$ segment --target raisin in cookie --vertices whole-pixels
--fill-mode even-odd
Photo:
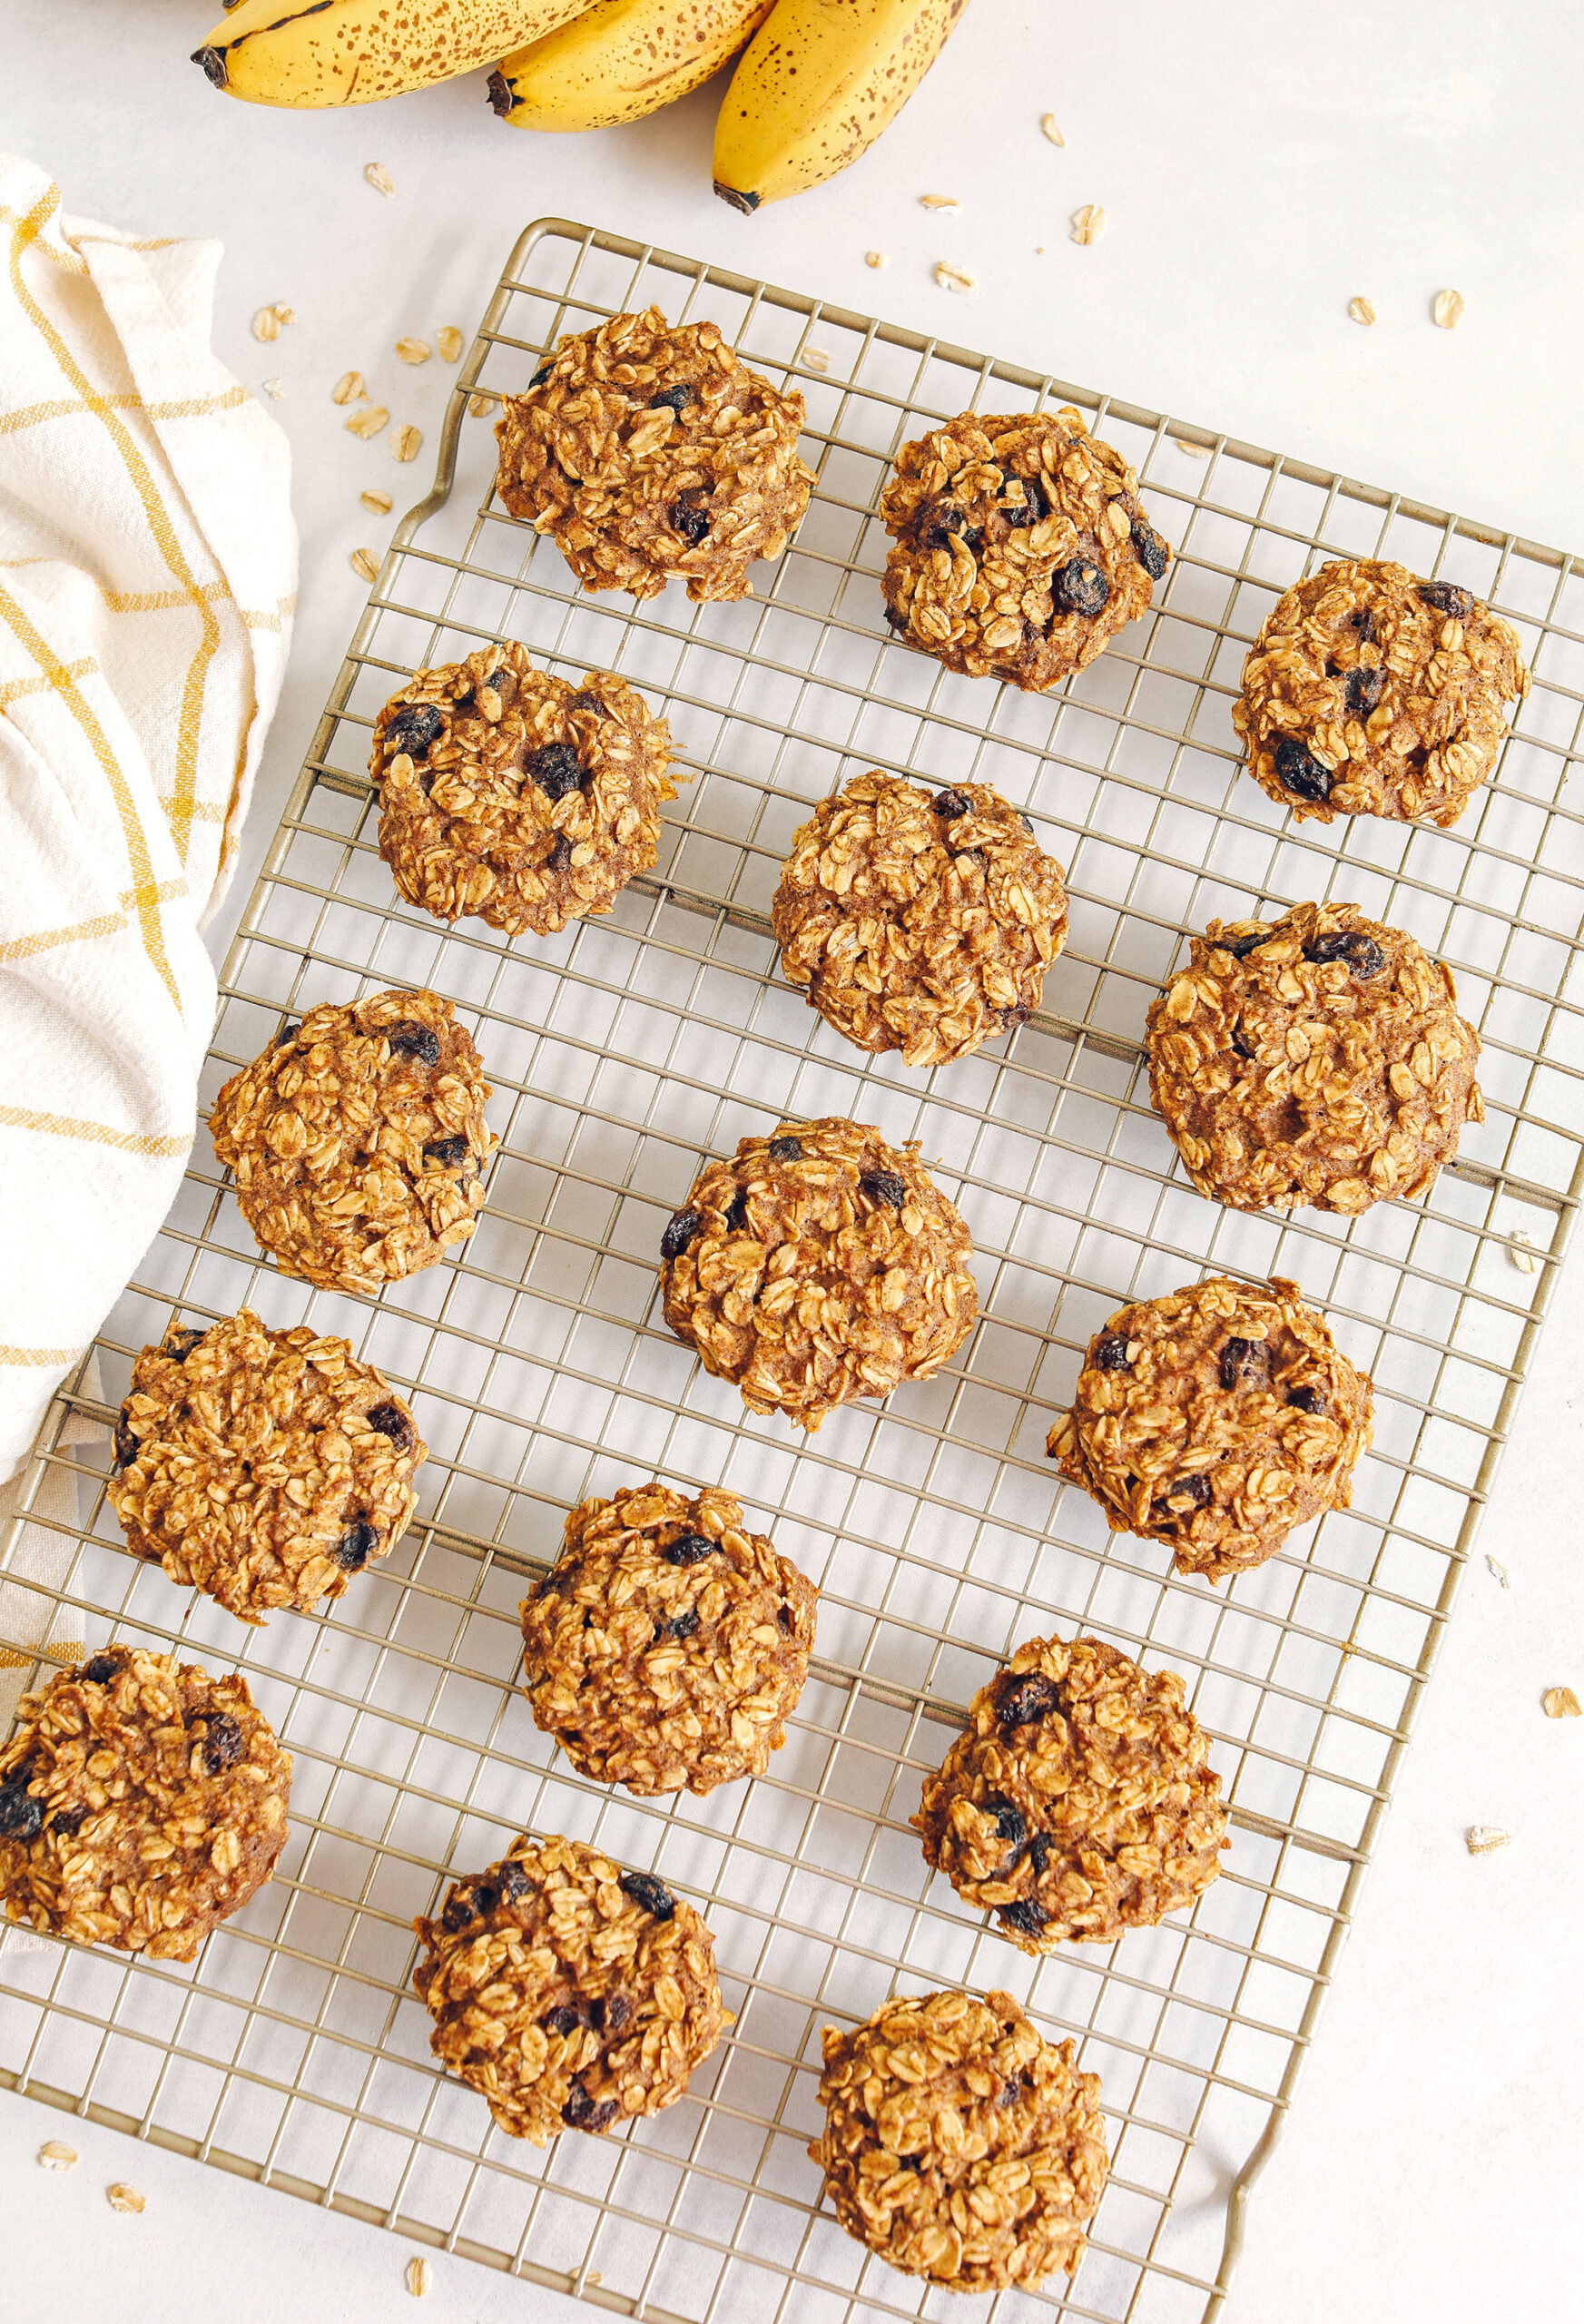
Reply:
[[[694,601],[742,598],[751,593],[750,563],[779,556],[806,508],[815,478],[796,451],[806,407],[800,392],[782,392],[740,360],[711,321],[674,328],[652,307],[562,338],[523,396],[508,397],[497,432],[500,451],[497,490],[509,512],[556,540],[585,590],[623,589],[638,600],[657,596],[671,577],[684,578]]]
[[[15,1728],[0,1754],[0,1891],[8,1918],[82,1944],[100,1943],[154,1958],[191,1962],[209,1930],[242,1906],[271,1876],[286,1837],[291,1762],[239,1675],[215,1679],[199,1667],[133,1647],[113,1645],[23,1697]]]
[[[287,1606],[304,1611],[343,1594],[352,1575],[388,1552],[404,1531],[417,1504],[411,1479],[426,1453],[408,1409],[375,1367],[357,1362],[348,1341],[303,1327],[274,1332],[246,1308],[204,1332],[174,1326],[138,1357],[114,1432],[115,1470],[106,1492],[133,1554],[160,1563],[172,1581],[198,1587],[243,1621],[259,1625],[269,1610]]]
[[[368,1292],[437,1263],[446,1249],[470,1238],[485,1196],[479,1173],[495,1142],[484,1121],[484,1107],[491,1093],[477,1049],[448,1000],[430,991],[387,991],[349,1006],[321,1005],[283,1031],[256,1060],[221,1087],[210,1118],[216,1156],[235,1172],[239,1206],[256,1236],[285,1272],[323,1287]]]
[[[733,1381],[754,1413],[781,1412],[812,1433],[837,1405],[858,1396],[887,1397],[900,1383],[931,1376],[961,1344],[978,1314],[969,1233],[954,1206],[936,1190],[913,1146],[895,1150],[872,1128],[831,1117],[781,1124],[769,1137],[741,1140],[735,1159],[708,1162],[663,1234],[661,1277],[665,1320],[674,1333],[695,1348],[708,1373]]]
[[[995,675],[1028,691],[1044,692],[1089,665],[1123,626],[1147,610],[1154,585],[1166,572],[1171,551],[1142,513],[1136,474],[1120,454],[1089,433],[1078,412],[1067,407],[1054,413],[990,417],[969,412],[902,448],[879,512],[894,542],[882,578],[887,620],[905,641],[969,676]]]
[[[988,785],[970,784],[935,793],[876,771],[853,777],[795,833],[774,900],[772,918],[783,972],[835,1029],[860,1047],[876,1052],[900,1049],[910,1066],[928,1067],[969,1055],[987,1039],[1023,1021],[1038,1004],[1046,970],[1066,942],[1067,901],[1061,868],[1037,845],[1029,822]]]
[[[376,724],[369,773],[380,797],[379,847],[401,895],[444,922],[472,914],[511,935],[555,933],[574,919],[605,912],[633,875],[655,862],[661,808],[677,793],[669,775],[669,730],[631,685],[610,672],[588,672],[580,687],[534,668],[521,645],[494,645],[459,663],[420,672],[382,708]]]
[[[1530,679],[1514,630],[1469,591],[1450,583],[1420,581],[1400,564],[1350,559],[1326,566],[1286,591],[1272,611],[1245,662],[1233,723],[1247,747],[1249,770],[1264,790],[1300,821],[1357,813],[1451,826],[1491,771],[1509,726],[1503,704],[1528,695]]]
[[[725,1490],[708,1489],[694,1500],[655,1482],[579,1504],[566,1520],[566,1546],[556,1564],[522,1604],[526,1689],[537,1725],[558,1740],[581,1773],[645,1796],[684,1788],[702,1796],[723,1782],[762,1773],[805,1681],[814,1628],[816,1587],[766,1539],[743,1530],[742,1504]]]
[[[1215,1276],[1180,1292],[1119,1309],[1090,1344],[1072,1408],[1050,1431],[1047,1452],[1103,1507],[1111,1528],[1168,1543],[1177,1570],[1215,1581],[1265,1562],[1295,1526],[1329,1509],[1349,1506],[1353,1467],[1372,1439],[1372,1384],[1338,1351],[1323,1321],[1302,1302],[1295,1283],[1275,1277],[1264,1287]]]
[[[1216,1876],[1228,1825],[1218,1777],[1207,1765],[1209,1737],[1186,1707],[1183,1680],[1174,1672],[1146,1673],[1118,1649],[1089,1637],[1067,1643],[1056,1638],[1028,1641],[970,1703],[968,1731],[952,1745],[940,1771],[926,1781],[917,1816],[925,1857],[969,1903],[996,1914],[1001,1931],[1026,1953],[1050,1954],[1062,1940],[1107,1942],[1191,1905]]]
[[[482,1875],[453,1883],[438,1917],[413,1923],[425,1950],[412,1980],[435,2021],[430,2047],[447,2068],[482,2093],[500,2130],[542,2148],[566,2126],[596,2134],[629,2118],[652,2115],[675,2102],[733,2018],[723,2007],[714,1968],[713,1935],[700,1915],[651,1874],[624,1870],[600,1851],[563,1837],[521,1837]]]
[[[1099,2076],[1073,2070],[1074,2043],[1047,2043],[1012,1995],[993,1990],[981,2001],[962,1991],[890,2000],[851,2033],[825,2027],[820,2098],[827,2112],[823,2134],[809,2147],[842,2228],[894,2268],[958,2291],[1032,2289],[1058,2269],[1076,2275],[1110,2168],[1098,2103]]]
[[[1149,1009],[1147,1039],[1152,1098],[1198,1191],[1237,1209],[1316,1207],[1353,1216],[1388,1196],[1422,1196],[1456,1150],[1463,1121],[1484,1118],[1475,1075],[1480,1037],[1456,1012],[1453,978],[1405,933],[1366,919],[1351,904],[1310,904],[1273,921],[1212,922],[1205,937],[1192,939],[1189,962]]]

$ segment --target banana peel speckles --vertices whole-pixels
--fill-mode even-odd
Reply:
[[[494,63],[499,56],[542,37],[585,8],[589,0],[316,0],[283,7],[280,0],[243,0],[213,28],[193,57],[217,88],[245,101],[279,106],[315,108],[372,102]]]
[[[605,128],[643,117],[697,88],[733,57],[767,16],[775,0],[598,0],[572,21],[505,58],[489,81],[490,102],[500,117],[517,126],[547,132]]]
[[[827,181],[857,159],[879,137],[922,80],[954,27],[967,0],[845,0],[839,9],[828,0],[780,0],[743,54],[718,116],[713,161],[714,192],[744,213]]]

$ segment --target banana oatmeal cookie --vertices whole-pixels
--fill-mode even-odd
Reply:
[[[446,999],[422,991],[386,991],[349,1006],[322,1005],[283,1030],[255,1061],[222,1086],[209,1120],[217,1158],[235,1171],[239,1206],[256,1236],[285,1272],[323,1287],[367,1293],[436,1263],[447,1248],[470,1238],[484,1198],[480,1170],[495,1143],[483,1117],[490,1091],[477,1049]]]
[[[556,933],[573,919],[605,912],[633,875],[655,862],[661,808],[677,793],[669,774],[669,729],[626,681],[608,672],[588,672],[580,687],[534,668],[524,646],[495,645],[456,664],[421,671],[382,708],[376,724],[369,773],[380,797],[380,852],[403,896],[445,922],[472,914],[511,935]]]
[[[782,392],[740,360],[712,321],[673,329],[656,307],[562,337],[523,395],[508,398],[496,431],[500,448],[497,490],[508,512],[556,540],[585,590],[623,589],[638,600],[658,596],[670,577],[684,578],[694,601],[741,598],[750,594],[749,565],[779,556],[806,509],[815,478],[796,449],[806,411],[801,392]]]
[[[828,1117],[780,1124],[769,1137],[741,1140],[735,1158],[708,1162],[663,1234],[661,1278],[665,1322],[697,1351],[708,1373],[734,1382],[751,1411],[782,1413],[812,1433],[839,1404],[858,1396],[887,1397],[900,1382],[929,1378],[956,1352],[976,1320],[978,1295],[967,1264],[973,1246],[963,1221],[919,1162],[917,1144],[894,1150],[874,1128]]]
[[[774,901],[772,917],[783,972],[835,1029],[860,1047],[874,1052],[900,1049],[909,1066],[929,1067],[969,1055],[988,1039],[1022,1022],[1038,1004],[1046,970],[1066,942],[1067,901],[1061,868],[1036,842],[1029,822],[988,785],[970,784],[934,793],[876,771],[853,777],[795,833]]]
[[[357,1362],[348,1341],[303,1327],[274,1332],[246,1308],[203,1332],[172,1325],[160,1345],[143,1349],[113,1432],[115,1468],[106,1492],[133,1554],[161,1564],[172,1581],[197,1586],[245,1623],[261,1624],[269,1610],[287,1606],[304,1611],[343,1594],[352,1575],[390,1551],[417,1506],[411,1479],[427,1453],[408,1407],[374,1367]]]
[[[814,1627],[817,1588],[765,1538],[743,1531],[742,1504],[726,1490],[707,1489],[694,1500],[656,1482],[584,1502],[568,1514],[562,1557],[522,1603],[526,1694],[540,1729],[556,1737],[581,1773],[645,1796],[684,1788],[702,1796],[723,1782],[763,1773],[806,1679]]]
[[[8,1919],[84,1944],[100,1943],[154,1958],[191,1962],[208,1931],[242,1906],[271,1876],[286,1837],[291,1762],[239,1675],[214,1679],[201,1668],[132,1646],[112,1645],[24,1697],[11,1737],[0,1752],[0,1892]]]
[[[1172,552],[1143,515],[1136,472],[1117,450],[1091,435],[1076,409],[990,417],[969,412],[903,448],[881,500],[881,517],[894,540],[882,579],[887,620],[905,641],[969,676],[995,675],[1028,691],[1044,692],[1089,665],[1122,627],[1146,611]]]
[[[1285,1278],[1254,1286],[1223,1276],[1117,1311],[1089,1345],[1073,1407],[1049,1432],[1047,1452],[1103,1506],[1111,1529],[1169,1543],[1176,1570],[1215,1581],[1265,1562],[1294,1528],[1326,1510],[1350,1505],[1353,1467],[1372,1439],[1372,1384],[1338,1351],[1325,1324]]]
[[[1313,1206],[1353,1216],[1384,1197],[1423,1196],[1456,1149],[1463,1121],[1484,1118],[1475,1072],[1480,1037],[1456,1012],[1453,978],[1408,934],[1365,918],[1353,905],[1306,903],[1275,921],[1213,922],[1147,1016],[1152,1098],[1198,1191],[1239,1210]]]
[[[1015,2285],[1031,2290],[1058,2268],[1075,2276],[1109,2170],[1096,2074],[1074,2071],[1072,2041],[1047,2043],[1012,1995],[993,1990],[981,2001],[962,1991],[946,1991],[914,1999],[893,1998],[851,2033],[825,2027],[820,2097],[826,2110],[825,2132],[810,2148],[842,2228],[894,2268],[955,2290],[983,2292]]]
[[[1527,696],[1530,681],[1514,630],[1468,590],[1451,583],[1419,580],[1402,565],[1361,559],[1329,564],[1286,591],[1269,615],[1244,665],[1241,697],[1232,714],[1256,782],[1299,821],[1357,813],[1451,826],[1491,770],[1508,726],[1503,704]]]
[[[1092,1638],[1030,1640],[971,1701],[968,1731],[953,1743],[940,1771],[925,1782],[920,1813],[910,1819],[921,1835],[925,1857],[970,1905],[996,1912],[1002,1933],[1027,1954],[1049,1954],[1064,1940],[1105,1942],[1192,1905],[1216,1876],[1228,1827],[1218,1777],[1207,1765],[1209,1737],[1185,1705],[1184,1681],[1174,1672],[1147,1673],[1117,1648]]]
[[[629,2118],[652,2115],[678,2100],[733,2017],[723,2006],[713,1960],[713,1935],[700,1915],[650,1873],[624,1870],[598,1850],[563,1837],[520,1837],[484,1874],[453,1882],[438,1917],[413,1922],[426,1953],[414,1970],[413,1984],[436,2022],[430,2046],[446,2068],[482,2093],[499,2129],[542,2148],[566,2126],[596,2134]]]

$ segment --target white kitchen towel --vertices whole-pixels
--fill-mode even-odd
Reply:
[[[284,436],[208,348],[219,245],[212,241],[143,240],[61,215],[59,191],[35,164],[0,155],[0,1176],[7,1214],[0,1247],[0,1481],[23,1460],[52,1392],[94,1333],[152,1237],[174,1195],[194,1133],[197,1073],[213,1023],[216,980],[199,932],[226,888],[261,744],[279,692],[294,601],[297,556]]]

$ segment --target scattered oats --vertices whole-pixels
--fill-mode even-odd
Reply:
[[[295,310],[287,304],[277,302],[274,309],[277,320],[282,328],[294,324],[297,319]]]
[[[945,261],[940,261],[934,269],[934,278],[939,285],[954,291],[968,291],[977,287],[975,278],[959,269]]]
[[[443,359],[449,365],[458,361],[465,344],[464,335],[458,328],[448,325],[438,328],[436,335],[438,350]]]
[[[1461,321],[1465,310],[1465,302],[1461,293],[1454,290],[1447,290],[1437,293],[1432,305],[1432,320],[1437,326],[1448,330],[1453,329]]]
[[[418,365],[429,359],[431,350],[427,342],[411,337],[402,337],[396,344],[396,351],[402,361],[409,365]]]
[[[1488,1570],[1502,1589],[1510,1589],[1510,1577],[1509,1571],[1495,1556],[1488,1553],[1486,1560]]]
[[[469,399],[467,409],[469,415],[476,418],[485,417],[496,408],[497,399],[493,395],[477,391]]]
[[[1176,448],[1184,456],[1195,459],[1208,459],[1213,448],[1181,438],[1174,438]]]
[[[1508,1239],[1508,1255],[1510,1264],[1520,1272],[1532,1275],[1538,1272],[1539,1259],[1532,1236],[1525,1230],[1515,1230]]]
[[[382,515],[389,513],[392,506],[391,495],[381,489],[368,489],[360,493],[359,497],[362,507],[372,514]]]
[[[416,457],[422,445],[422,433],[409,423],[398,428],[393,433],[391,448],[395,458],[399,462],[408,462]]]
[[[831,359],[828,351],[821,349],[809,348],[805,350],[804,360],[809,367],[822,372],[828,370]]]
[[[1072,231],[1070,239],[1076,243],[1087,245],[1097,241],[1105,230],[1107,221],[1104,207],[1095,204],[1085,204],[1072,215]]]
[[[603,2285],[603,2273],[599,2270],[592,2270],[587,2271],[585,2280],[586,2283],[596,2287]]]
[[[342,376],[332,389],[332,401],[339,406],[345,406],[353,400],[367,400],[367,391],[361,373],[356,370],[349,370]]]
[[[393,196],[395,190],[394,182],[385,166],[381,162],[374,162],[365,165],[363,173],[367,182],[377,191],[387,198]]]
[[[1511,1834],[1500,1827],[1475,1825],[1466,1828],[1465,1842],[1469,1853],[1476,1856],[1492,1853],[1510,1844],[1511,1839]]]
[[[377,577],[379,567],[377,559],[371,551],[360,547],[351,552],[349,558],[350,566],[359,577],[371,585]]]
[[[1372,326],[1377,319],[1377,312],[1372,301],[1365,297],[1358,296],[1350,300],[1347,311],[1350,318],[1357,323],[1365,326]]]
[[[405,2272],[406,2286],[410,2295],[416,2298],[427,2295],[431,2289],[433,2279],[431,2263],[426,2256],[417,2256],[408,2260]]]
[[[261,308],[254,315],[251,324],[252,336],[261,342],[274,341],[281,327],[280,311],[274,305]]]
[[[1060,147],[1065,147],[1066,142],[1053,113],[1048,113],[1041,117],[1040,125],[1043,133],[1048,141]]]
[[[261,383],[262,390],[274,399],[280,399],[284,394],[283,381],[278,377],[264,379]]]
[[[886,254],[878,251],[870,251],[865,253],[865,262],[868,267],[878,270],[884,267],[889,261]]]
[[[74,2168],[79,2160],[78,2151],[63,2141],[50,2140],[38,2150],[37,2162],[43,2167],[50,2171],[67,2171]]]
[[[119,2212],[140,2214],[145,2210],[145,2198],[140,2191],[126,2182],[114,2182],[107,2188],[107,2199],[112,2208]]]
[[[371,404],[367,409],[356,413],[345,422],[346,428],[364,440],[371,440],[379,436],[389,422],[389,415],[387,409]]]
[[[1542,1699],[1542,1707],[1547,1717],[1551,1718],[1578,1718],[1582,1714],[1579,1697],[1571,1688],[1563,1686],[1549,1689]]]
[[[919,197],[920,205],[931,211],[953,211],[960,208],[959,198],[930,194]]]

